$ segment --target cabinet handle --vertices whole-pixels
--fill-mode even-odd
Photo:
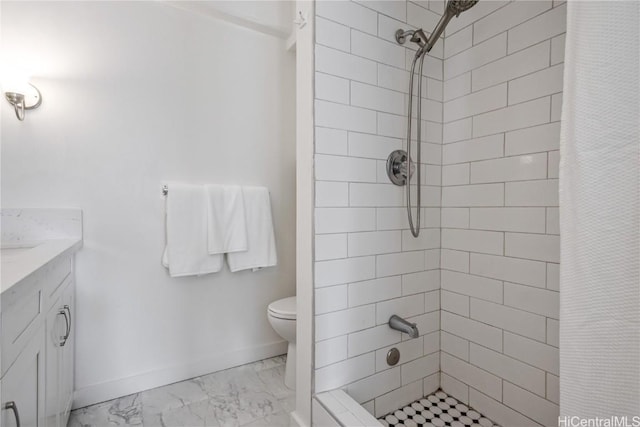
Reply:
[[[68,330],[66,335],[65,340],[69,338],[71,330],[72,324],[72,319],[70,307],[69,305],[64,305],[63,308],[68,312],[69,320],[69,325]]]
[[[17,405],[14,401],[10,401],[6,403],[4,408],[7,409],[11,409],[13,412],[16,422],[16,427],[20,427],[21,426],[19,414],[18,410]]]
[[[60,337],[61,340],[60,347],[63,347],[66,343],[70,330],[70,324],[66,309],[62,308],[64,309],[60,309],[58,313],[59,315],[63,315],[65,319],[66,327],[65,335]]]

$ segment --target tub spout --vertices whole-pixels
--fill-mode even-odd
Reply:
[[[412,338],[416,338],[420,335],[417,327],[415,323],[411,323],[403,319],[396,315],[392,315],[389,320],[388,324],[389,324],[390,328],[406,333]]]

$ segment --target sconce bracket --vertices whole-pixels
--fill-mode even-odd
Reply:
[[[17,117],[20,121],[24,120],[24,111],[34,109],[40,106],[42,101],[42,96],[39,90],[33,85],[29,83],[33,90],[26,94],[15,92],[6,92],[5,97],[9,103],[13,106]]]

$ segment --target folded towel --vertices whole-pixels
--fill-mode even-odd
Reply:
[[[193,275],[201,275],[220,271],[223,260],[223,254],[213,255],[208,254],[207,215],[208,196],[204,186],[198,186],[178,184],[172,184],[167,198],[166,219],[167,244],[163,258],[163,263],[169,270],[171,277],[177,277]]]
[[[244,202],[241,186],[208,185],[207,187],[208,199],[207,207],[208,211],[208,254],[220,254],[248,250]]]
[[[270,200],[268,189],[263,187],[242,187],[244,202],[247,228],[248,250],[241,252],[227,253],[227,262],[232,272],[249,269],[255,270],[259,268],[274,266],[277,264],[277,258],[272,218]]]

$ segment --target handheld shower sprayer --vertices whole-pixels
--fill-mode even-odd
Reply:
[[[396,41],[400,44],[404,44],[409,36],[412,43],[416,43],[419,47],[413,59],[409,81],[408,111],[407,122],[407,150],[396,150],[390,154],[387,160],[387,174],[392,183],[399,186],[406,185],[407,211],[409,226],[413,236],[418,238],[420,231],[421,209],[421,137],[422,117],[421,113],[422,105],[421,99],[422,89],[422,73],[425,53],[430,52],[452,18],[474,6],[479,0],[448,0],[444,13],[429,37],[424,33],[423,29],[411,30],[398,29],[395,34]],[[418,93],[416,129],[416,153],[417,167],[411,157],[412,131],[413,85],[416,65],[420,59],[418,70]],[[415,226],[413,220],[411,197],[411,178],[415,169],[417,174],[417,192],[416,221]]]

